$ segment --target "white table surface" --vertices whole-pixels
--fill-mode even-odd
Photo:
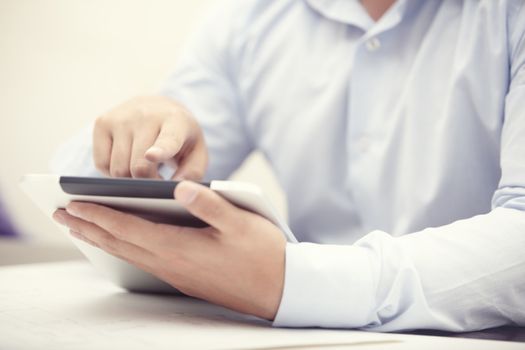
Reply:
[[[520,343],[396,334],[385,334],[344,330],[300,329],[284,329],[272,328],[268,322],[244,315],[201,301],[185,297],[171,296],[130,294],[114,286],[99,275],[86,261],[6,266],[0,268],[0,349],[69,349],[227,349],[403,349],[525,349],[525,343]]]
[[[81,253],[68,241],[60,242],[49,242],[34,240],[26,238],[8,238],[0,237],[0,266],[7,265],[14,265],[36,263],[61,261],[80,260],[85,259]]]

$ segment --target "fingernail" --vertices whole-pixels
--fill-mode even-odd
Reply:
[[[185,181],[177,185],[175,192],[175,196],[176,200],[177,200],[183,204],[191,204],[195,199],[197,195],[199,190],[199,186],[195,183],[189,181]]]
[[[83,234],[77,231],[71,230],[70,229],[69,234],[72,236],[77,239],[81,240],[85,242],[87,242],[86,238],[82,235]]]
[[[75,204],[71,203],[67,205],[65,209],[66,209],[67,213],[76,217],[80,217],[81,216],[80,212],[76,206]]]
[[[52,216],[55,221],[62,225],[65,225],[65,219],[64,214],[60,211],[58,210],[54,212]]]
[[[146,152],[147,155],[153,156],[157,158],[161,158],[164,152],[165,151],[161,148],[156,146],[151,146]]]
[[[83,237],[81,233],[77,231],[71,230],[69,231],[70,235],[71,235],[77,238],[81,239]]]

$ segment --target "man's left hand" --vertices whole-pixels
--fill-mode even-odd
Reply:
[[[238,311],[273,320],[277,312],[283,290],[286,241],[279,228],[261,216],[238,208],[210,189],[192,182],[184,181],[176,187],[175,198],[192,214],[211,225],[205,228],[189,228],[155,223],[96,204],[75,202],[69,204],[65,210],[57,210],[53,216],[56,221],[69,227],[71,234],[158,277],[188,295],[203,299]]]

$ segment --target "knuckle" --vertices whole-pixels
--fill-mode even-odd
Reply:
[[[147,161],[142,160],[134,163],[131,167],[131,175],[136,178],[147,177],[151,177],[153,174],[153,164]]]
[[[70,231],[74,231],[76,232],[83,233],[84,231],[77,222],[73,221],[68,222],[68,227]]]
[[[102,172],[107,173],[109,169],[110,165],[110,163],[108,159],[106,159],[96,156],[94,156],[94,164],[96,168],[97,169]]]
[[[102,130],[107,128],[108,126],[108,120],[107,122],[108,116],[106,115],[101,115],[95,119],[95,121],[94,125],[95,129]]]
[[[180,135],[179,134],[174,132],[172,136],[164,140],[166,147],[176,149],[178,150],[178,154],[184,152],[183,146],[184,146],[186,140]]]
[[[110,175],[113,177],[130,177],[131,175],[129,169],[124,167],[111,167],[110,171]]]
[[[81,232],[80,235],[76,235],[75,237],[80,240],[86,242],[86,243],[98,248],[100,248],[100,244],[94,240],[86,238]]]
[[[119,240],[116,239],[110,235],[106,234],[107,235],[103,235],[100,239],[100,245],[110,252],[118,252],[119,250],[120,245]]]
[[[175,127],[175,126],[163,124],[161,130],[161,134],[159,138],[159,141],[172,143],[170,142],[177,142],[181,139],[180,130]]]
[[[113,220],[113,221],[110,226],[109,224],[108,230],[110,234],[109,237],[113,237],[120,238],[124,237],[124,228],[121,224],[116,221],[118,220]]]
[[[184,171],[183,175],[182,175],[184,179],[189,180],[198,181],[202,179],[204,174],[204,172],[196,169],[190,169],[185,171]]]
[[[220,218],[222,215],[222,207],[215,203],[211,204],[201,204],[203,202],[198,200],[198,197],[196,200],[196,204],[198,205],[200,204],[201,210],[205,217],[212,218]]]

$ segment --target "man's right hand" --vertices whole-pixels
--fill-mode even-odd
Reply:
[[[186,108],[166,97],[153,96],[135,98],[115,108],[96,120],[93,136],[93,153],[95,165],[102,173],[115,177],[154,178],[160,178],[158,168],[161,163],[176,165],[177,170],[172,178],[176,179],[201,180],[207,167],[208,155],[202,131],[198,124]]]

